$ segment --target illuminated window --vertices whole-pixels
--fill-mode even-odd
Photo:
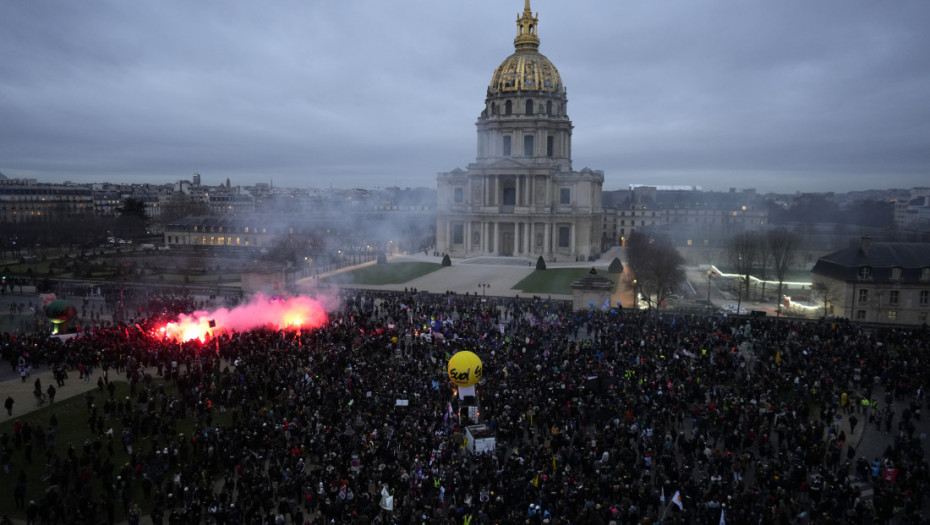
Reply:
[[[897,318],[897,311],[895,310],[889,310],[888,313],[888,319],[892,321],[895,321]]]
[[[244,229],[244,233],[249,233],[249,227],[245,227]]]

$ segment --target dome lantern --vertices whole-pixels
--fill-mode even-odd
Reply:
[[[517,19],[518,34],[514,41],[516,51],[525,50],[536,50],[539,46],[539,40],[536,31],[538,20],[538,13],[535,17],[530,10],[530,0],[525,0],[525,8],[522,16]]]

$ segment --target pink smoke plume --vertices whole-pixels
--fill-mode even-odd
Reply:
[[[269,297],[262,294],[256,294],[245,304],[229,309],[223,308],[213,311],[196,311],[189,315],[182,314],[176,322],[166,324],[160,331],[167,337],[183,341],[194,339],[203,339],[209,334],[214,334],[224,330],[229,332],[236,331],[245,331],[266,326],[271,326],[277,329],[295,328],[300,329],[314,329],[323,326],[327,321],[327,315],[323,304],[316,299],[304,296],[290,297],[275,296]],[[215,326],[210,326],[211,320]]]

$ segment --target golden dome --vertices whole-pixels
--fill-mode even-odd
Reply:
[[[518,91],[537,91],[558,93],[563,91],[562,81],[557,69],[546,57],[538,52],[539,40],[536,32],[538,20],[531,12],[529,0],[526,0],[524,12],[521,17],[517,19],[518,33],[514,41],[515,53],[506,58],[494,72],[489,88],[489,94]]]

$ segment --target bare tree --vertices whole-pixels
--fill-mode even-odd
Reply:
[[[740,275],[739,284],[744,289],[740,293],[740,299],[744,296],[749,300],[750,284],[750,278],[753,270],[757,263],[760,256],[761,235],[756,232],[747,231],[738,234],[731,238],[727,246],[728,255],[732,266],[736,269],[736,273]]]
[[[773,269],[778,282],[777,298],[779,313],[782,305],[782,300],[783,284],[789,268],[793,264],[800,246],[800,237],[784,228],[777,228],[767,232],[766,239],[772,259]]]
[[[661,305],[666,298],[673,293],[677,284],[684,280],[684,259],[667,238],[637,231],[632,234],[628,241],[628,267],[632,281],[627,282],[627,286],[636,294],[641,292],[645,295],[648,307],[655,307]]]
[[[823,305],[823,317],[832,316],[835,304],[843,302],[845,290],[843,284],[832,281],[818,280],[813,283],[811,288],[812,296],[811,298],[813,302]]]

